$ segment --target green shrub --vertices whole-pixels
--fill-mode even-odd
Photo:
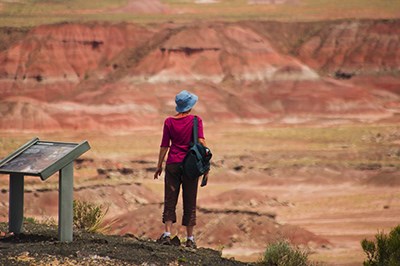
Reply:
[[[278,241],[274,243],[268,245],[264,254],[262,265],[275,266],[304,266],[313,265],[313,263],[309,262],[308,257],[308,251],[303,251],[296,247],[291,246],[289,242],[285,240],[282,241]]]
[[[368,258],[363,263],[364,266],[400,266],[400,224],[387,235],[382,232],[375,235],[375,241],[370,241],[366,239],[362,240],[361,245]]]
[[[23,221],[26,223],[29,223],[34,224],[38,223],[36,219],[32,217],[23,217]]]
[[[104,225],[104,218],[108,211],[108,207],[104,207],[103,205],[98,205],[93,203],[82,201],[74,200],[73,205],[73,221],[75,228],[82,229],[88,232],[94,232],[103,233],[109,230],[111,225]]]

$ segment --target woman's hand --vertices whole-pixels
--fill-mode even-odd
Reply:
[[[163,164],[163,162],[169,148],[170,147],[160,147],[159,156],[157,167],[157,168],[154,174],[154,179],[158,179],[158,178],[161,174],[163,170],[162,166]]]
[[[163,170],[162,167],[158,167],[156,170],[156,172],[154,174],[154,179],[158,179],[158,178],[161,174]]]

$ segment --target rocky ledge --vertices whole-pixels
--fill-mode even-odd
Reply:
[[[57,240],[57,229],[55,226],[26,222],[24,225],[24,232],[18,235],[7,234],[3,233],[0,234],[0,264],[3,265],[248,265],[248,264],[230,259],[222,258],[220,252],[207,248],[190,249],[183,247],[167,246],[158,244],[153,240],[147,239],[140,239],[132,235],[121,236],[97,234],[78,231],[74,231],[74,241],[70,243],[62,243]],[[0,223],[0,232],[6,232],[8,227],[6,223]]]

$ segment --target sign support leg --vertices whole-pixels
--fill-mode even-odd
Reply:
[[[21,233],[23,224],[23,220],[24,198],[24,175],[20,174],[12,173],[9,179],[9,231],[17,234]]]
[[[73,161],[59,171],[59,215],[58,228],[59,240],[62,242],[72,242],[73,238]]]

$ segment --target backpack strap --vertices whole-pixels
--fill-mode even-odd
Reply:
[[[198,161],[202,161],[203,159],[203,157],[198,148],[198,145],[194,145],[191,149],[192,152],[194,152]]]
[[[193,123],[193,142],[194,144],[198,143],[198,117],[196,116],[194,116]]]

